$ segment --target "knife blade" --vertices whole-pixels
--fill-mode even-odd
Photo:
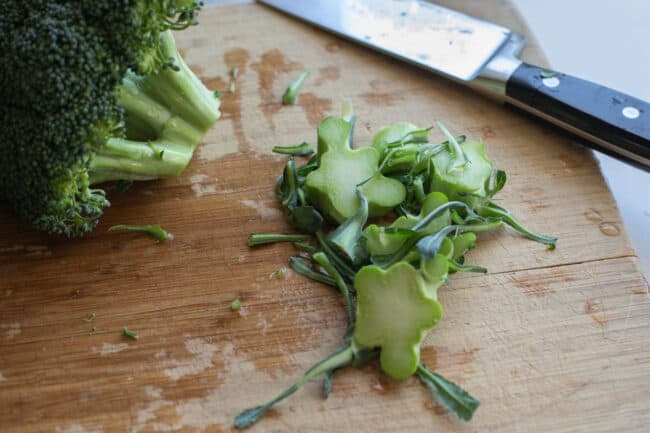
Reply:
[[[525,44],[525,37],[508,29],[423,0],[257,0],[262,3],[360,44],[466,85],[564,129],[581,140],[583,144],[646,170],[650,171],[650,104],[637,98],[600,85],[565,74],[525,63],[517,57]]]

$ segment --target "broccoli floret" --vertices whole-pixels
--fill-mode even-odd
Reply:
[[[102,189],[92,188],[93,184],[111,180],[145,180],[178,175],[189,162],[196,146],[219,116],[219,101],[190,70],[179,55],[170,30],[181,30],[195,23],[201,2],[184,0],[8,0],[0,17],[0,97],[3,102],[0,113],[0,200],[8,200],[25,221],[39,229],[69,236],[79,236],[92,230],[109,203]]]

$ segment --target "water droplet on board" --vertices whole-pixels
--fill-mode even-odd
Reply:
[[[585,218],[590,221],[595,222],[599,222],[603,219],[601,214],[596,210],[592,208],[591,208],[584,212],[584,214]]]
[[[607,236],[617,236],[620,234],[620,230],[619,226],[615,223],[609,222],[601,222],[603,223],[599,224],[599,228],[602,233]]]

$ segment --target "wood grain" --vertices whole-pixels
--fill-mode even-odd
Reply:
[[[498,166],[507,170],[510,180],[499,200],[531,226],[561,238],[555,252],[506,232],[484,237],[467,261],[487,265],[491,274],[458,276],[441,296],[447,316],[427,340],[423,360],[476,395],[483,404],[470,424],[459,422],[430,401],[427,391],[414,380],[398,383],[382,377],[375,365],[337,373],[331,398],[322,400],[316,383],[309,385],[250,431],[264,432],[538,432],[643,432],[650,423],[647,391],[650,387],[650,297],[611,196],[591,155],[558,133],[450,83],[385,58],[254,4],[205,9],[200,26],[177,36],[189,64],[213,89],[227,90],[230,67],[239,67],[235,94],[223,92],[223,118],[212,129],[187,170],[179,178],[139,184],[123,194],[108,189],[112,204],[95,232],[81,240],[59,240],[26,228],[6,208],[0,212],[0,430],[4,433],[85,433],[178,431],[183,432],[231,432],[234,413],[273,396],[309,366],[338,345],[346,323],[340,298],[332,289],[312,283],[292,273],[282,280],[271,277],[293,250],[285,244],[249,250],[244,243],[250,231],[289,231],[271,191],[284,159],[270,154],[271,147],[315,140],[315,126],[325,114],[337,112],[342,101],[351,100],[358,114],[357,143],[365,143],[380,126],[399,119],[427,125],[440,118],[453,130],[485,141]],[[446,3],[525,32],[525,25],[506,1],[466,0]],[[159,223],[175,234],[174,241],[158,244],[136,235],[107,233],[106,228],[119,223]],[[294,107],[282,107],[279,100],[285,87],[303,66],[313,71]],[[524,55],[529,60],[544,61],[534,40]],[[120,336],[123,325],[139,332],[138,342]],[[228,308],[235,297],[244,305],[239,315]],[[91,324],[82,319],[95,312]]]

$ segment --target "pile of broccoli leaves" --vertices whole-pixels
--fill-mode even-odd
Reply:
[[[276,195],[288,212],[288,221],[300,234],[250,234],[248,241],[250,247],[278,242],[292,242],[299,252],[288,260],[290,267],[299,274],[337,289],[343,297],[348,317],[348,328],[341,347],[311,368],[290,387],[266,403],[243,411],[235,419],[235,428],[245,428],[255,423],[273,406],[295,392],[310,379],[324,375],[323,396],[330,394],[334,372],[348,365],[359,366],[378,357],[383,372],[397,380],[417,375],[440,404],[463,420],[471,419],[480,402],[459,386],[430,370],[419,360],[420,346],[426,334],[443,316],[437,293],[454,272],[488,272],[484,267],[464,263],[465,253],[476,246],[476,233],[495,230],[506,224],[528,238],[555,248],[556,238],[529,230],[507,210],[493,202],[493,196],[505,186],[506,173],[494,168],[481,143],[467,140],[465,136],[453,136],[441,122],[436,124],[447,140],[437,144],[429,142],[430,128],[420,128],[404,121],[382,128],[374,137],[372,145],[353,148],[354,116],[350,107],[345,104],[342,117],[327,117],[318,127],[318,151],[304,164],[297,166],[295,156],[308,156],[315,152],[306,145],[273,148],[274,152],[291,155],[276,185]],[[392,214],[399,215],[392,223],[368,224],[373,217],[384,217]]]

